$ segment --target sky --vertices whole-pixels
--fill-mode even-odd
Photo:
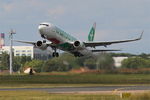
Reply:
[[[93,23],[96,22],[97,24],[95,37],[94,41],[111,41],[116,40],[133,39],[138,37],[144,29],[144,34],[142,40],[130,43],[116,44],[107,47],[106,49],[119,49],[124,50],[120,52],[137,54],[144,53],[150,53],[150,46],[147,44],[150,43],[150,12],[149,14],[150,6],[150,0],[0,0],[0,32],[5,34],[6,39],[5,41],[6,45],[9,45],[8,34],[10,29],[14,29],[16,32],[13,39],[22,40],[33,41],[42,40],[39,34],[38,29],[38,25],[42,22],[48,22],[53,24],[82,41],[87,41],[87,37],[90,29]],[[14,43],[14,45],[24,45],[26,44]],[[104,47],[99,47],[100,49],[104,49]]]

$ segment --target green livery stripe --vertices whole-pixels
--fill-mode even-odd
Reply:
[[[64,49],[65,50],[70,50],[74,49],[73,45],[68,43],[65,43],[57,45],[59,46],[59,47]]]
[[[77,39],[63,31],[57,27],[55,27],[56,29],[56,33],[60,35],[66,39],[72,41],[76,41]]]

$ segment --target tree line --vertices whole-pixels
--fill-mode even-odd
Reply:
[[[88,69],[99,70],[103,69],[104,70],[112,70],[117,68],[114,65],[114,61],[112,57],[117,56],[126,56],[130,58],[126,59],[122,62],[122,67],[120,68],[133,68],[131,69],[140,68],[150,68],[150,58],[149,60],[150,55],[148,54],[144,54],[136,55],[125,53],[101,53],[96,56],[98,57],[75,57],[72,55],[68,53],[63,53],[57,58],[52,58],[48,60],[44,61],[43,60],[31,59],[31,57],[27,56],[17,56],[13,57],[13,70],[14,72],[21,71],[29,67],[33,68],[36,72],[43,72],[60,71],[69,71],[72,69],[77,69],[81,67],[87,67]],[[9,55],[5,52],[3,52],[0,56],[0,70],[8,70],[9,68]]]

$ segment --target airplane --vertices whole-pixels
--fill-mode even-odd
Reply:
[[[44,22],[42,23],[40,23],[40,25],[38,27],[39,32],[42,38],[44,38],[44,40],[42,41],[33,42],[29,41],[23,41],[15,40],[13,41],[24,43],[31,44],[40,49],[45,50],[48,48],[46,47],[51,47],[54,52],[52,54],[53,57],[59,57],[59,52],[58,54],[57,49],[59,49],[63,51],[66,51],[72,54],[76,57],[87,56],[92,56],[93,54],[93,52],[113,51],[121,51],[119,50],[97,50],[95,49],[91,50],[88,48],[94,48],[98,46],[102,46],[107,47],[108,45],[120,43],[129,42],[137,41],[141,39],[144,31],[141,34],[139,38],[133,39],[124,40],[120,41],[116,41],[100,42],[96,42],[92,41],[94,40],[95,31],[96,27],[96,23],[95,22],[90,30],[88,37],[88,41],[86,42],[81,41],[67,33],[56,26],[50,23]],[[50,42],[46,42],[47,39]]]

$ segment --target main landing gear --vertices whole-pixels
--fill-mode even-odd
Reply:
[[[59,53],[57,52],[56,51],[56,47],[53,48],[54,52],[52,53],[52,57],[59,57]]]
[[[54,57],[59,57],[59,53],[57,52],[53,52],[52,55]]]

